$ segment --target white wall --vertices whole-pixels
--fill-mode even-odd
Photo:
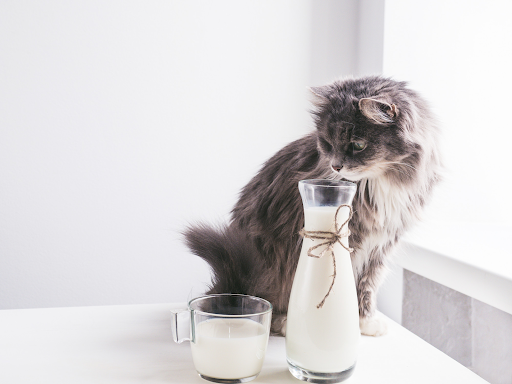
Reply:
[[[385,0],[359,0],[358,5],[357,42],[355,75],[378,75],[382,74],[383,66],[384,30]]]
[[[309,81],[310,2],[280,1],[249,2],[85,1],[72,2],[50,1],[40,3],[1,2],[0,16],[0,308],[110,304],[175,301],[186,298],[193,286],[209,280],[209,271],[200,260],[187,254],[177,234],[188,221],[225,219],[238,192],[264,160],[284,144],[310,130],[306,87]]]
[[[512,137],[511,125],[506,116],[508,109],[508,96],[512,83],[509,73],[512,63],[512,56],[509,48],[512,44],[512,26],[509,21],[512,5],[507,1],[451,1],[435,0],[426,2],[401,0],[386,0],[383,60],[383,73],[396,79],[409,81],[411,86],[425,96],[437,115],[442,132],[442,150],[447,168],[444,182],[435,192],[433,202],[428,206],[424,222],[446,226],[450,222],[462,228],[495,227],[495,233],[503,233],[512,229],[509,218],[512,214],[512,206],[507,204],[509,191],[512,184],[512,161],[507,149]],[[402,268],[395,264],[379,292],[378,308],[396,321],[401,322]],[[468,237],[465,242],[474,242],[475,248],[493,248],[489,243],[495,241],[492,236]],[[443,239],[434,239],[456,247],[448,232]],[[396,255],[404,256],[404,250],[399,250]],[[500,256],[481,254],[483,258]],[[414,253],[406,256],[414,258]]]
[[[325,0],[314,2],[311,11],[312,22],[311,35],[312,42],[311,49],[311,83],[315,85],[325,84],[342,76],[357,76],[377,74],[381,74],[383,69],[384,11],[385,0]]]
[[[181,301],[202,290],[210,277],[205,263],[187,253],[178,236],[185,223],[203,219],[213,221],[225,220],[240,189],[273,152],[312,129],[306,86],[317,85],[354,72],[357,32],[357,1],[215,1],[170,2],[166,1],[48,1],[27,5],[16,1],[0,2],[0,308],[17,308],[142,303]]]
[[[512,182],[511,161],[509,145],[512,139],[512,126],[507,116],[510,102],[512,55],[509,50],[512,45],[511,2],[497,0],[488,2],[459,0],[446,1],[440,0],[425,1],[387,0],[385,17],[384,74],[407,81],[427,98],[437,115],[443,131],[443,149],[447,170],[445,182],[437,192],[435,200],[430,210],[430,218],[445,221],[487,222],[499,225],[509,225],[512,209],[512,205],[507,203]]]

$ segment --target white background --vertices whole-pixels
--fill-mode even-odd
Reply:
[[[183,247],[179,233],[187,223],[201,220],[216,222],[226,221],[240,189],[276,150],[312,130],[306,86],[325,84],[340,76],[383,72],[399,80],[407,80],[430,100],[443,126],[450,175],[432,207],[433,216],[454,220],[502,222],[510,217],[510,207],[506,205],[510,167],[507,151],[510,134],[506,103],[510,87],[509,67],[510,28],[506,24],[507,2],[495,2],[483,9],[481,3],[464,2],[465,17],[460,17],[462,2],[411,2],[395,0],[382,1],[163,1],[49,1],[24,4],[14,1],[0,2],[0,308],[17,308],[142,303],[181,301],[202,290],[210,278],[207,266]]]
[[[51,0],[29,4],[13,1],[0,2],[0,308],[18,308],[182,301],[205,288],[210,272],[200,259],[187,253],[179,234],[187,223],[202,220],[217,222],[226,220],[240,190],[266,160],[281,147],[311,130],[307,86],[324,84],[341,75],[356,74],[359,8],[356,1],[337,2],[329,1],[313,6],[313,1],[77,1],[71,2]]]
[[[512,162],[510,154],[510,144],[512,140],[512,124],[509,118],[512,83],[510,72],[512,65],[512,24],[510,20],[512,5],[509,1],[441,0],[424,1],[386,0],[383,74],[406,80],[428,100],[437,116],[443,132],[442,150],[446,166],[445,180],[438,192],[428,214],[433,218],[443,221],[483,222],[509,226],[512,209],[509,197],[512,184]]]
[[[512,87],[510,72],[512,65],[512,25],[509,20],[512,10],[512,2],[496,0],[490,1],[434,0],[430,1],[386,0],[385,13],[383,74],[407,81],[426,98],[437,116],[442,132],[441,148],[446,168],[443,183],[435,190],[434,198],[424,215],[424,222],[414,230],[414,234],[410,239],[413,243],[447,257],[509,277],[512,265],[510,248],[503,234],[512,233],[512,205],[508,203],[512,183],[512,162],[508,145],[512,140],[512,125],[507,117],[509,110],[509,94]],[[378,307],[396,322],[401,322],[402,268],[393,264],[386,281],[380,289]],[[460,279],[455,270],[451,281]],[[404,251],[398,250],[397,257],[406,256]],[[412,259],[418,255],[406,255]]]

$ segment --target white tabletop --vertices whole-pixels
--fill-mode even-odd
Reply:
[[[170,309],[180,306],[175,304],[141,305],[40,309],[0,310],[0,383],[67,383],[208,383],[196,375],[192,362],[189,342],[177,345],[172,340],[170,322]],[[389,334],[378,338],[363,337],[359,358],[354,374],[346,383],[391,383],[395,384],[426,383],[487,383],[483,379],[389,319]],[[300,383],[288,371],[286,362],[284,337],[271,337],[262,372],[253,383]]]

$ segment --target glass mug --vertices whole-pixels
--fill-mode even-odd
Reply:
[[[174,341],[178,343],[185,341],[190,341],[194,365],[200,377],[207,380],[219,383],[242,383],[255,379],[261,370],[267,347],[271,322],[272,306],[267,300],[253,296],[238,294],[214,294],[196,298],[190,301],[187,309],[172,311],[172,327]],[[177,318],[184,315],[189,315],[190,331],[187,337],[181,337],[183,332]]]

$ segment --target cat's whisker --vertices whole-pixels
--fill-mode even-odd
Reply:
[[[333,171],[334,172],[329,173],[326,177],[326,179],[331,180],[336,180],[340,178],[341,178],[339,174],[338,173]]]

